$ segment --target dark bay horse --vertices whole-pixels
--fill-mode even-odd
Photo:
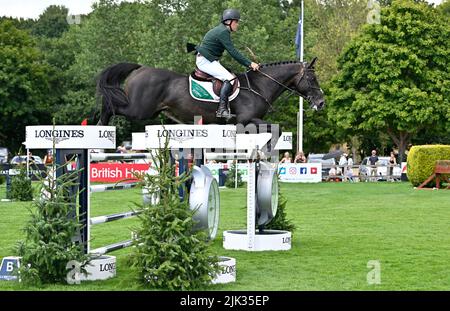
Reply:
[[[102,110],[98,125],[107,125],[112,115],[122,115],[131,120],[141,120],[155,118],[159,113],[163,113],[171,119],[178,123],[188,124],[194,122],[194,116],[202,116],[204,124],[219,124],[225,122],[216,117],[217,103],[211,103],[194,100],[190,95],[188,76],[180,74],[167,70],[147,67],[131,63],[120,63],[107,68],[100,74],[97,84],[97,89],[102,98]],[[294,92],[303,97],[309,102],[311,108],[318,110],[324,106],[324,95],[319,86],[314,70],[314,65],[316,57],[310,63],[291,61],[273,63],[261,65],[260,71],[250,71],[237,75],[240,83],[240,93],[230,104],[232,114],[236,114],[228,123],[248,125],[249,123],[260,124],[265,123],[263,119],[274,101],[285,91]]]

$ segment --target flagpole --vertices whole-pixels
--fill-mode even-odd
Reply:
[[[303,151],[303,97],[299,96],[299,108],[297,124],[297,151]],[[304,4],[303,0],[301,2],[301,11],[300,44],[300,62],[303,62],[303,56],[304,58],[303,51],[303,32],[304,10]]]

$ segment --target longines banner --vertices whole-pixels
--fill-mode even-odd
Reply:
[[[322,164],[320,163],[291,164],[280,164],[278,167],[278,172],[280,181],[287,182],[293,182],[316,183],[321,182],[322,178]]]
[[[169,148],[214,148],[231,149],[235,148],[236,129],[236,125],[181,125],[168,125],[162,126],[156,125],[146,126],[146,142],[147,148],[153,149],[163,147],[167,137],[169,140]]]
[[[72,125],[68,126],[26,126],[26,138],[25,145],[27,149],[51,149],[54,141],[56,149],[116,149],[116,132],[114,126],[89,126]]]

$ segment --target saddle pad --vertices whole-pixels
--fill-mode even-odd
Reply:
[[[189,74],[189,90],[191,97],[197,100],[202,101],[218,103],[220,101],[220,97],[215,94],[213,88],[213,82],[209,81],[200,81],[195,79]],[[230,102],[236,98],[239,93],[239,88],[238,86],[229,98]],[[236,78],[235,82],[240,83]]]

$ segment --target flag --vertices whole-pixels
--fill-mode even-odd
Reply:
[[[88,124],[87,119],[86,117],[81,123],[81,125],[86,126]]]
[[[299,18],[297,30],[295,40],[296,52],[297,58],[300,58],[301,52],[301,43],[302,37],[301,39],[302,31],[302,18],[300,14]]]

